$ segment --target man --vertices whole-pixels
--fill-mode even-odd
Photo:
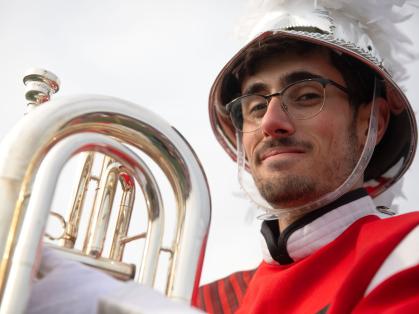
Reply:
[[[229,154],[238,161],[241,184],[252,200],[264,210],[262,228],[265,258],[256,271],[241,272],[201,288],[197,306],[211,313],[351,313],[413,313],[419,306],[418,212],[385,219],[392,212],[381,206],[378,211],[371,198],[377,196],[397,181],[409,167],[416,147],[417,133],[412,107],[384,66],[388,63],[401,67],[391,55],[391,48],[403,49],[399,42],[382,42],[382,38],[399,37],[391,23],[394,19],[393,5],[387,0],[377,20],[375,2],[301,1],[265,1],[261,7],[253,8],[252,15],[247,21],[256,21],[251,41],[226,66],[215,81],[210,97],[210,119],[217,138]],[[102,291],[93,288],[79,295],[89,296],[89,304],[56,297],[56,303],[76,303],[78,311],[107,310],[114,313],[125,296],[128,310],[138,305],[144,313],[145,304],[137,304],[150,298],[144,289],[120,283],[84,269],[77,271],[91,283],[100,282]],[[34,291],[29,308],[35,313],[46,313],[39,301],[43,293],[50,297],[55,292],[52,287],[72,282],[53,270],[56,266],[43,262],[50,281],[41,281]],[[66,261],[70,264],[66,278],[74,279],[76,264]],[[376,49],[380,44],[386,47],[381,58]],[[177,306],[176,312],[194,311]],[[164,302],[156,297],[153,306]],[[167,304],[166,311],[174,306]],[[373,34],[365,33],[372,28]],[[48,262],[54,264],[53,256]]]
[[[266,1],[251,9],[246,22],[252,36],[250,41],[221,71],[211,90],[209,108],[211,122],[218,141],[239,165],[239,175],[242,186],[252,200],[264,210],[261,232],[264,238],[265,259],[256,271],[240,273],[202,287],[198,306],[212,313],[228,313],[236,310],[240,313],[414,313],[419,307],[419,256],[417,247],[419,239],[419,213],[414,213],[387,218],[392,213],[388,208],[375,206],[371,198],[383,192],[400,178],[409,166],[415,152],[417,133],[415,120],[410,104],[385,67],[402,70],[402,65],[392,58],[392,50],[396,47],[403,52],[403,47],[389,39],[398,37],[392,22],[396,14],[390,0],[377,18],[378,8],[373,1],[360,2],[296,1]],[[246,170],[252,175],[250,181]]]

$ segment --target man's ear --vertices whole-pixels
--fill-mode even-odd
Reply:
[[[377,115],[377,134],[376,145],[380,142],[383,137],[388,126],[389,121],[390,117],[390,111],[388,103],[386,99],[378,96],[375,100],[375,103]],[[361,105],[358,109],[358,135],[362,138],[366,138],[368,132],[370,113],[372,103],[370,103],[366,105]]]

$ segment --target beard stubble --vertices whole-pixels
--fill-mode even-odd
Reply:
[[[340,159],[335,156],[331,156],[329,161],[322,170],[322,178],[314,178],[313,176],[302,174],[291,174],[287,176],[281,176],[269,178],[261,178],[255,175],[254,180],[259,191],[263,198],[274,207],[279,208],[293,207],[302,205],[319,198],[323,195],[336,189],[347,179],[353,170],[360,156],[360,150],[358,146],[358,137],[356,133],[356,120],[354,116],[347,130],[347,138],[340,152]],[[270,148],[276,145],[291,146],[303,145],[307,148],[312,148],[311,143],[299,142],[291,138],[279,138],[274,140],[270,144]]]

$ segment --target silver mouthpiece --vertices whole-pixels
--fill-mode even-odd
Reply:
[[[23,81],[26,87],[25,97],[28,102],[28,110],[41,104],[49,100],[52,94],[56,93],[59,89],[60,82],[57,76],[51,72],[43,69],[36,68],[32,68],[26,72]]]

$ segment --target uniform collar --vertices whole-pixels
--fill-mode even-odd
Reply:
[[[265,221],[262,223],[261,232],[263,236],[262,249],[265,261],[269,263],[278,264],[288,264],[300,260],[316,251],[320,248],[334,240],[354,222],[362,217],[373,214],[378,214],[375,206],[372,200],[368,195],[365,189],[361,188],[347,193],[337,200],[323,207],[311,212],[289,225],[284,231],[280,233],[277,220]]]

